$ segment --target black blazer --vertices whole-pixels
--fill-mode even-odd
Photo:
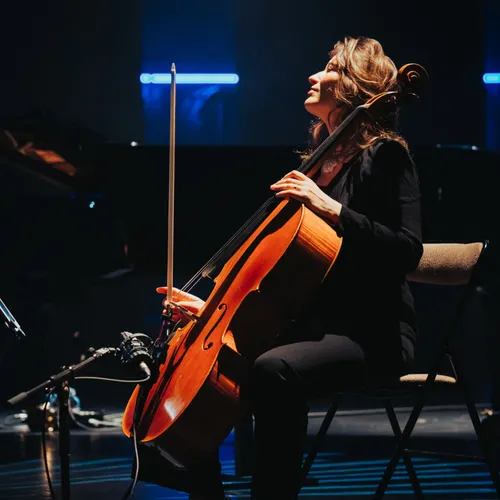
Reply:
[[[329,195],[343,205],[336,230],[343,240],[339,255],[323,285],[316,303],[319,307],[316,319],[325,332],[344,334],[356,339],[368,349],[378,352],[392,346],[395,350],[402,347],[405,355],[413,359],[415,341],[417,334],[417,323],[412,294],[406,280],[406,274],[416,268],[423,253],[421,226],[419,181],[415,165],[406,149],[395,141],[380,140],[347,164],[328,186],[321,188]]]

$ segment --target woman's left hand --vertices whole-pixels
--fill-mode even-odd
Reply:
[[[342,208],[341,204],[324,193],[318,185],[312,180],[300,172],[295,170],[287,174],[280,180],[271,186],[271,190],[275,191],[277,198],[295,199],[303,204],[322,218],[331,222],[337,223]]]

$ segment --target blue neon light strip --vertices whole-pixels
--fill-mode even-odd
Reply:
[[[239,76],[236,74],[214,74],[192,73],[180,73],[176,75],[176,83],[181,84],[237,84],[239,81]],[[156,73],[152,74],[146,73],[142,73],[140,76],[141,83],[146,84],[152,83],[155,84],[171,84],[171,73]]]
[[[483,82],[487,84],[500,84],[500,73],[485,73],[483,76]]]

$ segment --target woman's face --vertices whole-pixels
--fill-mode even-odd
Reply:
[[[310,76],[308,80],[311,85],[311,89],[309,90],[307,99],[305,101],[304,105],[307,111],[320,119],[324,122],[328,124],[328,120],[331,112],[337,105],[333,90],[340,77],[337,71],[337,66],[335,56],[327,64],[324,70]]]

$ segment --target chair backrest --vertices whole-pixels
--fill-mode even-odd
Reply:
[[[487,245],[487,242],[474,242],[472,243],[424,243],[424,251],[422,257],[416,270],[408,274],[407,278],[410,281],[422,283],[442,285],[465,285],[469,284],[481,256]]]
[[[447,327],[447,331],[443,337],[440,351],[436,354],[436,361],[431,373],[436,374],[439,366],[441,356],[448,352],[449,345],[456,332],[468,307],[470,299],[475,293],[482,281],[484,272],[487,267],[489,242],[485,240],[484,242],[462,243],[425,243],[422,257],[416,270],[406,276],[409,281],[434,285],[465,285],[465,290]]]

